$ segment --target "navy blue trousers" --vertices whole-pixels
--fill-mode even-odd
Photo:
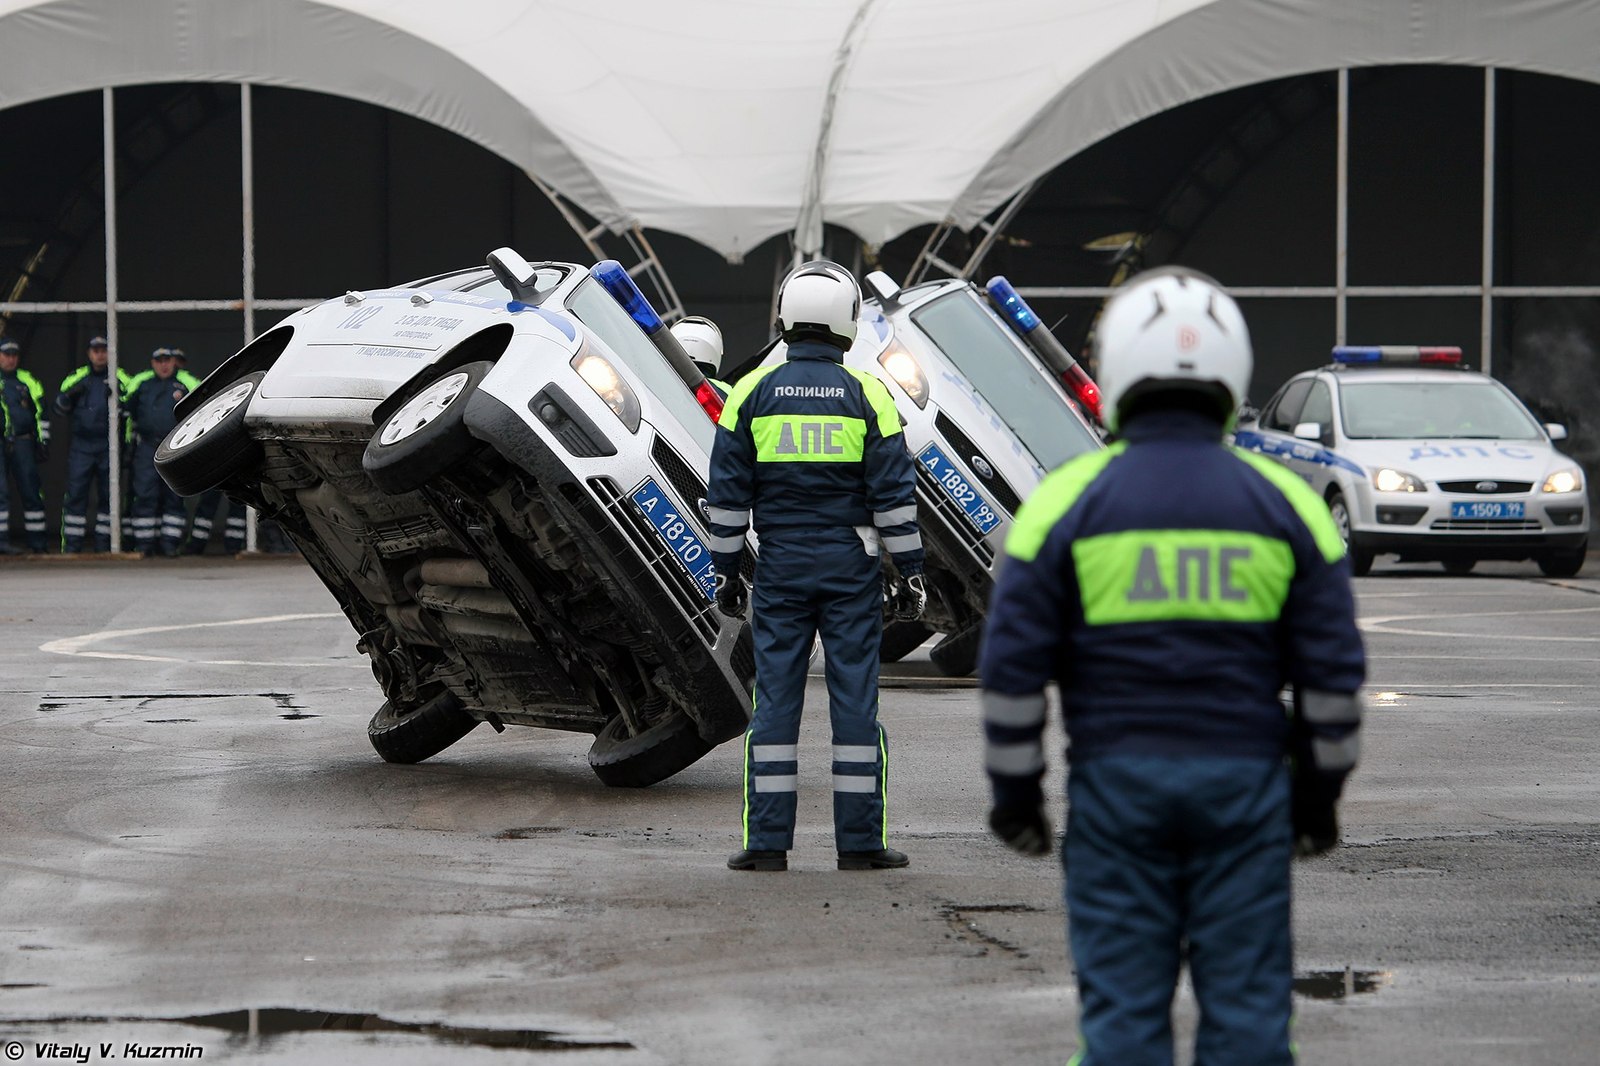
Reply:
[[[744,783],[744,847],[755,850],[791,850],[793,843],[797,796],[797,748],[809,658],[815,636],[820,633],[824,650],[832,732],[832,775],[835,842],[839,851],[867,851],[885,848],[886,740],[877,720],[879,655],[881,639],[882,581],[878,557],[868,554],[858,534],[848,528],[773,531],[762,535],[752,598],[752,623],[757,671],[753,719],[746,737]]]
[[[1080,1050],[1070,1066],[1170,1066],[1174,1059],[1170,1012],[1182,964],[1187,961],[1200,1011],[1194,1066],[1287,1066],[1295,1061],[1290,1042],[1293,970],[1290,901],[1292,845],[1289,778],[1283,762],[1269,759],[1130,756],[1101,756],[1073,763],[1068,780],[1069,803],[1064,854],[1069,938],[1080,990]]]
[[[160,476],[155,465],[156,444],[140,441],[135,448],[132,471],[134,496],[131,523],[136,549],[147,552],[158,544],[165,554],[175,554],[182,543],[187,516],[184,498],[171,489]]]
[[[10,494],[14,487],[21,508],[25,540],[29,550],[38,553],[45,552],[46,518],[36,457],[34,439],[30,437],[5,441],[0,459],[0,545],[8,545],[10,522]]]
[[[82,551],[87,532],[87,506],[91,485],[97,489],[97,510],[94,528],[94,549],[107,552],[110,547],[110,506],[109,473],[112,460],[109,447],[103,442],[94,443],[73,439],[69,449],[66,493],[63,508],[63,550],[67,552]]]
[[[225,534],[225,546],[227,551],[237,553],[245,550],[247,543],[247,519],[245,507],[225,500],[222,488],[212,488],[200,494],[190,537],[190,552],[203,552],[213,533],[213,528],[220,504],[226,509]]]

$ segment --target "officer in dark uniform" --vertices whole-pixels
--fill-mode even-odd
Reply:
[[[108,432],[108,410],[114,398],[108,376],[109,347],[105,336],[94,336],[88,343],[88,364],[73,371],[63,381],[54,403],[56,412],[68,418],[70,435],[66,494],[63,509],[62,543],[64,552],[81,552],[86,538],[88,497],[92,485],[97,488],[97,508],[94,532],[94,551],[108,551],[111,543],[109,475],[111,463],[117,460],[110,448]],[[129,378],[119,367],[116,386],[118,398],[125,393]]]
[[[154,350],[151,357],[152,368],[132,377],[124,400],[134,436],[132,469],[133,489],[132,525],[136,549],[147,556],[158,552],[167,557],[176,556],[182,543],[187,515],[184,499],[171,489],[156,471],[155,458],[156,449],[176,425],[174,407],[191,389],[181,378],[177,355],[171,348],[161,347]]]
[[[244,508],[236,504],[226,504],[223,490],[218,486],[199,494],[188,541],[185,548],[185,555],[204,555],[210,540],[219,508],[226,512],[225,529],[225,548],[230,554],[245,551],[247,540],[247,522]],[[177,378],[191,393],[199,386],[201,379],[187,369],[188,361],[184,349],[173,347],[178,364]]]
[[[49,424],[44,411],[44,388],[36,377],[20,367],[20,345],[14,339],[0,341],[0,443],[4,446],[0,459],[0,554],[10,554],[15,550],[10,542],[10,485],[14,485],[21,505],[25,541],[30,552],[41,553],[45,550],[45,514],[39,469],[48,456]]]
[[[816,262],[797,267],[783,283],[778,300],[778,328],[788,345],[786,362],[747,374],[731,391],[716,433],[707,498],[719,610],[742,618],[748,598],[739,566],[751,520],[761,542],[751,606],[757,673],[753,718],[744,749],[744,847],[727,862],[735,870],[786,870],[796,819],[797,749],[809,654],[819,630],[824,647],[832,726],[834,823],[839,869],[875,869],[907,866],[907,857],[888,847],[884,800],[887,777],[886,736],[877,721],[877,691],[884,588],[878,543],[890,553],[900,577],[890,604],[896,617],[917,618],[925,605],[922,546],[917,526],[913,470],[893,401],[879,379],[841,364],[855,336],[861,296],[853,277],[836,263]]]
[[[1293,1063],[1290,857],[1326,850],[1338,842],[1334,804],[1356,759],[1364,663],[1343,543],[1323,501],[1295,474],[1269,460],[1223,446],[1222,437],[1251,379],[1252,357],[1245,322],[1233,300],[1207,277],[1171,268],[1135,277],[1109,301],[1098,330],[1101,387],[1118,444],[1064,465],[1045,480],[1017,515],[991,605],[981,662],[987,767],[993,788],[992,830],[1019,852],[1047,854],[1053,838],[1040,806],[1047,681],[1058,681],[1069,736],[1068,817],[1064,857],[1070,942],[1080,990],[1080,1046],[1074,1064],[1132,1066],[1173,1062],[1170,1008],[1181,966],[1187,961],[1200,1011],[1195,1066],[1271,1066]],[[1296,710],[1288,716],[1278,694],[1293,684]]]

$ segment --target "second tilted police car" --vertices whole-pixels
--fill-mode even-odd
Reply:
[[[1355,574],[1368,573],[1377,554],[1396,553],[1402,561],[1439,561],[1452,573],[1468,573],[1479,559],[1533,559],[1547,576],[1572,576],[1583,566],[1590,521],[1583,473],[1577,462],[1553,446],[1567,435],[1564,426],[1540,423],[1506,387],[1488,375],[1464,369],[1459,347],[1336,347],[1332,365],[1295,376],[1235,436],[1235,444],[1276,459],[1305,477],[1327,502],[1346,539]]]

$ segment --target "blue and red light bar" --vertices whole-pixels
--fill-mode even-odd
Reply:
[[[639,289],[626,269],[617,260],[603,260],[590,269],[590,274],[634,320],[646,334],[653,335],[662,329],[664,324],[659,315]]]
[[[988,281],[985,290],[992,304],[1015,332],[1024,337],[1039,327],[1042,322],[1004,276],[998,275]]]
[[[1392,346],[1339,346],[1334,348],[1332,353],[1334,362],[1346,365],[1460,365],[1463,355],[1461,347],[1447,346]]]

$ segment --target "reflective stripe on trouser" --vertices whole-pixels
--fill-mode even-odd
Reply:
[[[70,552],[81,551],[87,534],[87,511],[89,494],[93,485],[97,495],[97,511],[95,527],[95,548],[102,551],[109,550],[110,542],[109,492],[110,450],[102,443],[98,448],[75,439],[68,453],[66,490],[63,507],[63,549]]]
[[[213,520],[219,507],[223,502],[224,494],[220,488],[214,488],[200,494],[190,538],[202,549],[208,543],[213,531]],[[231,551],[242,551],[246,545],[247,529],[246,515],[240,505],[231,502],[227,504],[229,512],[225,522],[225,547]]]
[[[0,510],[9,510],[10,492],[14,489],[20,508],[25,539],[29,549],[36,552],[45,551],[46,518],[39,474],[32,440],[16,440],[10,443],[9,454],[0,454]],[[0,543],[6,543],[10,514],[4,520],[0,520]]]
[[[133,533],[137,547],[141,550],[150,549],[158,540],[163,549],[174,552],[181,542],[187,515],[183,498],[170,488],[160,476],[155,465],[156,445],[141,442],[136,446],[132,470],[134,499],[132,514]]]
[[[877,722],[878,651],[881,639],[881,576],[878,559],[867,555],[853,529],[782,529],[763,536],[751,598],[757,677],[753,719],[747,735],[744,788],[744,846],[755,850],[791,850],[796,806],[797,744],[813,635],[820,633],[824,649],[833,745],[832,773],[835,839],[838,850],[875,850],[885,846],[884,795],[884,736]]]
[[[1290,1041],[1293,969],[1290,923],[1290,864],[1289,779],[1282,760],[1235,758],[1173,758],[1125,755],[1095,757],[1073,763],[1068,778],[1068,820],[1064,854],[1069,935],[1079,983],[1082,1066],[1169,1066],[1174,1059],[1170,1012],[1186,941],[1187,957],[1200,1015],[1194,1066],[1288,1066],[1294,1062]]]

